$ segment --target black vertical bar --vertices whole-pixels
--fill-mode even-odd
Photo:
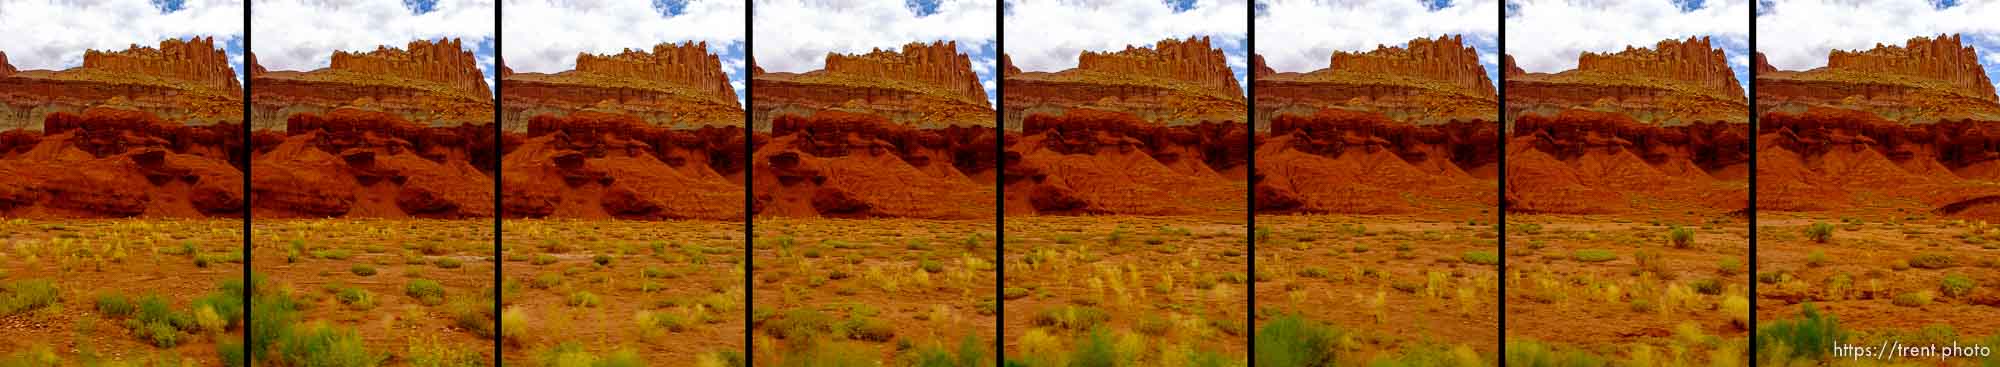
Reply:
[[[239,154],[243,160],[242,197],[242,248],[240,249],[243,259],[241,274],[244,286],[241,292],[243,308],[243,339],[241,340],[244,350],[243,358],[246,365],[255,365],[254,361],[249,360],[253,354],[249,340],[254,320],[250,317],[255,286],[252,282],[252,263],[251,180],[252,126],[251,91],[252,80],[249,73],[254,52],[251,43],[251,9],[253,1],[243,1],[243,33],[241,49],[245,54],[245,61],[237,71],[242,78],[243,114],[241,130],[243,145]]]
[[[994,186],[995,190],[995,269],[996,273],[994,300],[996,307],[994,326],[996,333],[993,342],[995,366],[1005,366],[1004,343],[1006,339],[1005,324],[1005,259],[1004,181],[1006,134],[1004,112],[1005,98],[1004,65],[994,65],[995,96],[994,101],[996,145],[995,150],[996,170]],[[995,52],[1002,58],[1006,58],[1004,29],[1006,0],[996,2]]]
[[[1256,265],[1257,253],[1255,196],[1254,192],[1256,175],[1255,160],[1256,150],[1255,111],[1256,91],[1255,65],[1246,65],[1246,124],[1249,128],[1247,136],[1249,150],[1246,154],[1246,191],[1245,195],[1247,251],[1246,277],[1251,280],[1246,288],[1246,326],[1251,332],[1246,333],[1246,359],[1250,359],[1249,366],[1255,367],[1256,301]],[[1257,56],[1255,19],[1257,3],[1253,0],[1246,11],[1246,47],[1248,61],[1254,62]]]
[[[1756,86],[1757,69],[1754,64],[1757,53],[1756,29],[1756,14],[1760,1],[1751,1],[1748,37],[1748,52],[1753,61],[1753,66],[1749,68],[1749,93],[1747,112],[1749,116],[1750,130],[1749,149],[1750,153],[1749,166],[1750,170],[1747,208],[1749,243],[1748,275],[1749,279],[1749,337],[1751,341],[1749,351],[1752,363],[1756,363],[1757,349],[1757,285],[1757,244],[1758,218],[1756,201],[1757,195],[1757,136],[1760,131],[1757,119]]]
[[[752,184],[754,167],[754,123],[752,116],[754,101],[754,73],[751,69],[755,64],[753,18],[755,0],[744,0],[745,4],[743,33],[744,37],[743,52],[745,56],[744,84],[743,114],[745,172],[743,180],[743,203],[744,213],[743,224],[744,244],[743,254],[744,318],[743,353],[746,366],[754,366],[754,349],[752,345],[754,297],[753,275],[754,271],[754,214],[751,210],[754,192]]]
[[[1506,271],[1507,256],[1506,245],[1508,236],[1506,231],[1508,203],[1505,196],[1507,176],[1506,143],[1509,138],[1508,131],[1506,96],[1506,68],[1505,61],[1509,56],[1506,50],[1506,3],[1502,3],[1497,15],[1498,45],[1501,54],[1502,64],[1496,70],[1500,76],[1497,88],[1498,102],[1498,114],[1495,119],[1499,124],[1497,143],[1499,147],[1497,188],[1496,197],[1498,219],[1496,225],[1498,250],[1501,260],[1496,271],[1499,284],[1496,297],[1496,307],[1499,311],[1497,320],[1498,354],[1497,358],[1501,365],[1505,365],[1507,345],[1506,312],[1506,295],[1508,275]]]
[[[493,98],[494,118],[492,122],[494,159],[492,170],[493,174],[494,207],[493,214],[493,279],[494,295],[492,293],[495,337],[491,338],[494,356],[493,360],[495,366],[501,365],[502,353],[502,342],[496,333],[501,330],[502,308],[501,295],[504,291],[503,262],[503,223],[502,180],[503,172],[500,158],[504,155],[503,126],[502,127],[503,112],[502,99],[505,82],[498,68],[505,65],[502,44],[501,24],[502,20],[501,9],[505,1],[495,1],[493,37],[494,43],[492,52],[496,61],[494,66],[495,70],[488,70],[494,74],[494,94]]]

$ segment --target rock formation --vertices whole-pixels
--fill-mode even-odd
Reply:
[[[1586,52],[1580,54],[1577,70],[1596,72],[1611,75],[1641,75],[1651,78],[1677,81],[1712,95],[1743,100],[1744,90],[1729,67],[1726,56],[1722,50],[1712,48],[1708,37],[1691,37],[1685,41],[1669,39],[1658,42],[1654,48],[1650,49],[1628,47],[1621,52],[1605,54]]]
[[[753,105],[752,118],[754,131],[768,131],[776,118],[786,113],[834,110],[880,116],[897,123],[921,127],[965,126],[991,126],[994,122],[993,111],[967,57],[958,53],[954,42],[914,43],[904,46],[901,51],[878,50],[862,55],[829,54],[826,58],[826,68],[803,73],[753,71],[751,81],[757,100]]]
[[[1267,65],[1264,58],[1261,54],[1252,54],[1252,64],[1250,69],[1253,77],[1259,79],[1276,73],[1276,71]]]
[[[744,134],[740,126],[677,129],[655,125],[634,116],[581,110],[564,116],[540,115],[530,118],[525,133],[509,133],[504,139],[502,214],[511,218],[614,218],[639,220],[672,219],[742,220],[743,214]]]
[[[255,217],[298,218],[423,218],[456,219],[494,216],[491,172],[497,160],[496,138],[489,126],[461,125],[442,127],[422,126],[393,113],[338,107],[326,113],[301,113],[289,115],[284,131],[259,130],[252,139],[252,204]]]
[[[4,52],[0,52],[0,77],[6,77],[18,72],[8,61]]]
[[[434,82],[442,84],[457,95],[478,100],[491,100],[492,93],[478,68],[478,64],[472,52],[464,50],[459,39],[449,39],[436,42],[425,40],[413,40],[402,50],[379,45],[376,50],[364,53],[334,51],[329,69],[368,75],[376,75]]]
[[[1436,38],[1419,38],[1409,41],[1407,47],[1378,46],[1375,50],[1367,52],[1334,52],[1331,57],[1330,69],[1341,72],[1389,74],[1442,81],[1454,88],[1469,94],[1491,99],[1495,96],[1492,82],[1479,62],[1477,50],[1464,44],[1461,36],[1450,35]],[[1262,67],[1261,57],[1257,57],[1256,65]]]
[[[158,48],[133,45],[124,51],[110,52],[86,50],[82,68],[106,72],[156,76],[188,81],[221,90],[241,90],[241,86],[228,62],[228,58],[224,50],[216,48],[212,37],[195,37],[190,40],[168,39],[161,42]]]
[[[938,219],[990,218],[995,210],[992,203],[996,156],[992,152],[997,141],[992,127],[954,126],[935,128],[917,128],[876,115],[821,110],[808,116],[788,113],[774,119],[770,133],[758,132],[752,160],[753,206],[759,215],[794,217],[836,217],[843,218],[898,217]]]
[[[1509,79],[1527,74],[1526,71],[1518,66],[1511,55],[1507,55],[1503,54],[1501,69],[1505,77]]]
[[[1753,55],[1752,71],[1756,74],[1761,74],[1779,71],[1769,63],[1763,52],[1755,52]]]
[[[58,218],[197,217],[242,215],[242,149],[244,142],[240,124],[226,123],[193,127],[163,120],[148,112],[98,107],[80,113],[56,112],[48,115],[44,130],[11,130],[0,133],[0,217]]]
[[[1248,128],[1242,123],[1212,122],[1173,126],[1146,121],[1133,114],[1074,108],[1059,114],[1039,113],[1024,118],[1022,131],[1008,133],[1000,174],[1007,200],[1003,208],[1008,215],[1084,215],[1099,214],[1241,216],[1245,194],[1243,183],[1249,152]]]
[[[1243,94],[1242,89],[1227,66],[1224,52],[1210,45],[1210,39],[1205,36],[1186,40],[1167,39],[1157,42],[1152,49],[1127,46],[1123,51],[1111,52],[1085,51],[1080,55],[1077,69],[1114,75],[1146,77],[1176,80],[1188,83],[1210,94],[1220,96],[1239,96]]]
[[[622,77],[666,83],[690,89],[712,102],[740,108],[735,92],[731,86],[718,56],[709,53],[706,42],[689,42],[678,45],[668,44],[655,45],[651,53],[627,49],[618,55],[602,56],[582,53],[577,56],[575,71],[615,77]]]
[[[1847,72],[1888,74],[1927,79],[1945,83],[1953,90],[1990,101],[2000,102],[2000,97],[1995,96],[1994,86],[1982,68],[1975,49],[1968,45],[1962,45],[1958,35],[1940,35],[1934,39],[1922,37],[1909,39],[1903,47],[1889,46],[1878,44],[1873,49],[1865,51],[1831,50],[1826,68]]]
[[[1021,70],[1012,63],[1009,55],[1003,53],[1000,58],[1001,69],[1003,78],[1020,74]]]
[[[937,88],[961,102],[990,108],[983,88],[980,84],[976,74],[971,71],[971,62],[968,56],[958,52],[955,41],[940,41],[929,44],[917,43],[906,44],[899,52],[876,49],[866,54],[852,56],[835,53],[828,54],[825,59],[824,70],[830,73],[843,74],[855,77],[899,80]]]
[[[516,73],[502,64],[500,74],[507,87],[503,90],[503,128],[513,132],[525,132],[530,118],[546,114],[559,116],[586,109],[635,117],[655,126],[693,128],[705,126],[742,126],[742,107],[718,57],[709,53],[705,43],[657,44],[651,52],[628,49],[618,54],[606,56],[581,54],[576,58],[577,69],[554,74]]]

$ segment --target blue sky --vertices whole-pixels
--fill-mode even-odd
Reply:
[[[494,4],[489,0],[360,0],[337,2],[309,0],[256,0],[252,25],[255,36],[253,47],[261,64],[270,70],[311,71],[329,66],[333,51],[367,52],[383,46],[401,49],[413,40],[460,39],[464,50],[472,53],[490,89],[493,84],[494,62]]]
[[[240,77],[242,48],[242,2],[225,0],[185,2],[178,0],[138,0],[75,2],[24,0],[0,0],[0,35],[0,52],[6,53],[10,65],[23,70],[60,70],[81,66],[85,50],[120,51],[135,45],[155,48],[162,40],[173,39],[188,40],[198,36],[211,37],[225,49]]]
[[[1161,40],[1207,36],[1212,45],[1224,53],[1227,65],[1241,85],[1247,85],[1246,79],[1249,56],[1247,40],[1248,24],[1245,15],[1249,10],[1247,0],[1106,0],[1093,2],[1007,1],[1006,15],[1007,52],[1016,66],[1025,71],[1057,71],[1074,68],[1082,51],[1117,51],[1129,47],[1151,47]]]
[[[859,2],[829,2],[798,0],[752,0],[757,2],[754,8],[757,65],[771,72],[804,72],[824,68],[825,55],[829,53],[862,54],[876,49],[897,50],[908,43],[921,42],[951,41],[956,43],[958,52],[966,54],[990,101],[994,98],[998,61],[995,38],[995,3],[991,0],[918,0]]]
[[[1978,55],[1978,62],[1990,79],[2000,76],[2000,20],[2000,6],[1993,2],[1926,0],[1854,0],[1835,2],[1820,0],[1759,0],[1758,5],[1759,49],[1774,67],[1783,70],[1806,70],[1824,66],[1831,50],[1868,50],[1877,44],[1901,46],[1914,37],[1936,37],[1942,34],[1959,34],[1963,45],[1974,48]]]
[[[1750,55],[1748,51],[1749,0],[1616,0],[1585,2],[1562,0],[1508,0],[1506,19],[1509,39],[1507,53],[1514,56],[1518,66],[1530,72],[1557,72],[1574,69],[1581,52],[1614,53],[1629,47],[1649,48],[1666,39],[1686,39],[1692,36],[1709,36],[1711,46],[1724,51],[1727,63],[1747,92]],[[1760,39],[1760,44],[1770,43],[1768,39]]]
[[[558,0],[505,0],[503,37],[506,41],[506,57],[508,66],[517,72],[556,73],[575,69],[575,57],[580,53],[605,55],[616,54],[628,49],[648,51],[658,44],[707,43],[709,53],[717,55],[741,105],[748,66],[743,45],[743,0],[669,0],[582,2]]]
[[[1257,19],[1259,35],[1257,47],[1269,66],[1280,72],[1305,72],[1327,68],[1334,51],[1365,52],[1374,50],[1379,46],[1406,47],[1409,41],[1418,38],[1436,38],[1448,35],[1458,35],[1478,53],[1478,60],[1496,86],[1498,82],[1498,23],[1494,16],[1499,10],[1498,0],[1355,0],[1335,5],[1309,0],[1259,0]]]

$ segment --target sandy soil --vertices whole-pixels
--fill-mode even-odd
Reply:
[[[1103,327],[1121,341],[1139,340],[1146,350],[1139,353],[1141,364],[1158,365],[1179,364],[1201,355],[1217,356],[1226,361],[1245,361],[1250,330],[1247,324],[1247,230],[1242,217],[1024,216],[1006,218],[1006,346],[1009,359],[1057,358],[1078,347],[1095,328]]]
[[[522,336],[507,339],[502,357],[508,363],[535,361],[545,351],[563,343],[576,343],[599,355],[628,349],[652,365],[693,365],[698,358],[719,356],[723,351],[740,355],[743,344],[743,223],[708,221],[532,220],[511,220],[503,223],[505,249],[504,280],[524,285],[521,295],[509,299],[507,309],[518,311],[526,320]],[[599,302],[586,302],[584,294],[595,296]]]
[[[753,340],[758,365],[775,365],[791,357],[823,362],[831,358],[883,362],[893,366],[924,349],[955,349],[969,337],[977,338],[976,347],[989,360],[995,333],[994,229],[991,220],[857,219],[759,219],[755,222]],[[831,329],[820,327],[821,333],[789,331],[815,328],[814,318],[833,322]],[[814,344],[807,339],[833,340]]]
[[[172,360],[206,366],[222,364],[217,349],[218,341],[240,341],[243,334],[239,323],[219,334],[182,332],[174,348],[159,348],[130,331],[119,318],[103,315],[94,304],[98,294],[120,294],[133,298],[158,294],[176,310],[188,310],[195,299],[216,291],[224,280],[242,280],[241,263],[242,225],[238,220],[93,220],[35,221],[11,219],[0,222],[0,283],[12,284],[31,279],[52,280],[60,295],[59,305],[0,317],[0,351],[15,353],[45,345],[66,363],[79,363],[95,358],[102,361],[177,363]],[[197,267],[196,254],[217,260]]]
[[[1747,322],[1748,312],[1748,222],[1724,216],[1695,222],[1682,217],[1680,223],[1595,216],[1509,215],[1507,267],[1507,336],[1511,340],[1546,342],[1559,347],[1575,347],[1616,360],[1633,359],[1668,354],[1660,351],[1685,350],[1681,362],[1720,364],[1716,359],[1741,360],[1747,347]],[[1670,234],[1677,225],[1692,233],[1691,243],[1674,245]]]
[[[262,220],[253,220],[253,270],[266,278],[275,291],[287,291],[302,302],[300,324],[322,321],[334,326],[355,329],[370,352],[386,356],[388,365],[397,365],[418,346],[434,347],[491,358],[492,343],[484,335],[456,321],[457,311],[471,312],[481,309],[490,314],[491,302],[479,293],[493,288],[493,233],[491,220]],[[432,306],[406,292],[408,285],[419,279],[435,280],[445,288],[443,300]],[[364,307],[340,302],[331,287],[357,287],[372,295],[374,306]]]
[[[1458,222],[1395,216],[1293,215],[1260,215],[1257,222],[1263,237],[1258,244],[1257,280],[1260,324],[1278,315],[1295,314],[1332,325],[1353,335],[1364,344],[1355,354],[1342,356],[1360,363],[1376,356],[1391,358],[1408,348],[1431,345],[1468,346],[1492,363],[1498,355],[1498,279],[1497,266],[1498,244],[1491,220]]]

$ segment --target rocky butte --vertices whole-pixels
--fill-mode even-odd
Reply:
[[[1579,56],[1578,68],[1553,74],[1525,72],[1506,57],[1504,64],[1510,139],[1507,145],[1507,190],[1504,197],[1510,212],[1566,214],[1623,214],[1707,217],[1740,212],[1748,205],[1746,187],[1749,134],[1747,101],[1723,51],[1712,48],[1707,37],[1663,40],[1650,49],[1632,48],[1609,54],[1585,52]]]
[[[1003,205],[1007,215],[1191,215],[1204,216],[1240,214],[1247,181],[1249,147],[1248,108],[1241,89],[1226,65],[1224,53],[1204,38],[1160,40],[1150,48],[1131,47],[1115,52],[1085,51],[1079,55],[1077,68],[1053,72],[1021,72],[1003,55],[1007,136],[1000,177],[1008,200]]]
[[[168,39],[158,48],[134,46],[122,52],[86,51],[84,66],[58,71],[15,69],[0,55],[0,139],[0,217],[27,218],[227,217],[242,214],[243,178],[241,91],[221,49],[215,49],[210,37],[185,41]]]
[[[492,92],[485,83],[473,54],[456,39],[438,41],[418,40],[409,42],[404,49],[381,47],[366,53],[333,51],[330,67],[311,71],[266,71],[250,57],[253,83],[253,129],[283,129],[289,115],[302,112],[324,113],[340,107],[353,107],[390,112],[410,121],[431,125],[486,124],[492,121]]]
[[[176,123],[203,124],[241,121],[242,89],[224,51],[216,46],[211,37],[197,37],[189,40],[169,39],[161,41],[158,48],[134,45],[123,51],[112,52],[86,50],[83,66],[64,70],[17,70],[0,56],[0,130],[21,128],[40,129],[47,115],[56,112],[80,113],[89,108],[109,104],[123,109],[144,111]]]
[[[751,163],[753,211],[765,216],[862,218],[897,217],[941,219],[971,219],[991,216],[995,161],[995,115],[969,59],[953,42],[910,43],[897,50],[876,50],[860,55],[828,54],[824,69],[802,73],[766,72],[752,65],[754,146]]]
[[[1077,67],[1056,72],[1017,72],[1009,57],[1002,55],[1006,87],[1004,96],[1008,129],[1017,129],[1031,111],[1073,108],[1090,108],[1135,114],[1145,119],[1177,125],[1205,122],[1244,121],[1248,107],[1241,88],[1226,65],[1225,53],[1211,46],[1209,37],[1161,40],[1149,48],[1129,47],[1117,52],[1085,51],[1079,55]]]
[[[966,55],[958,52],[955,42],[909,43],[899,51],[877,49],[862,55],[828,54],[823,69],[803,73],[765,72],[754,65],[751,81],[757,97],[752,113],[754,129],[768,131],[773,120],[787,111],[809,111],[836,110],[882,116],[896,123],[922,127],[967,126],[992,126],[994,119],[993,111]]]
[[[507,131],[523,132],[530,117],[543,114],[558,114],[589,109],[601,112],[629,114],[655,126],[690,128],[705,126],[742,126],[742,108],[718,57],[709,52],[707,43],[656,44],[650,51],[628,49],[613,55],[578,54],[574,69],[553,74],[535,73],[517,73],[502,65],[501,78],[506,87],[503,92],[503,126]]]
[[[1760,53],[1755,59],[1758,76],[1759,150],[1758,205],[1773,211],[1858,211],[1886,206],[1902,211],[1928,211],[1944,215],[1991,220],[2000,219],[2000,191],[1991,184],[2000,178],[2000,155],[1992,148],[2000,145],[2000,100],[1979,63],[1978,52],[1955,35],[1912,38],[1899,47],[1880,45],[1865,51],[1829,50],[1827,66],[1803,71],[1781,70],[1771,66]],[[1870,199],[1886,195],[1899,200]]]
[[[1406,47],[1379,46],[1371,52],[1334,52],[1327,68],[1304,73],[1278,72],[1265,65],[1261,56],[1253,56],[1253,76],[1258,84],[1258,177],[1254,178],[1259,212],[1304,212],[1368,214],[1429,213],[1457,218],[1490,210],[1497,202],[1494,193],[1498,157],[1499,109],[1492,82],[1478,60],[1477,52],[1456,36],[1412,39]],[[1411,196],[1435,205],[1414,206]]]

